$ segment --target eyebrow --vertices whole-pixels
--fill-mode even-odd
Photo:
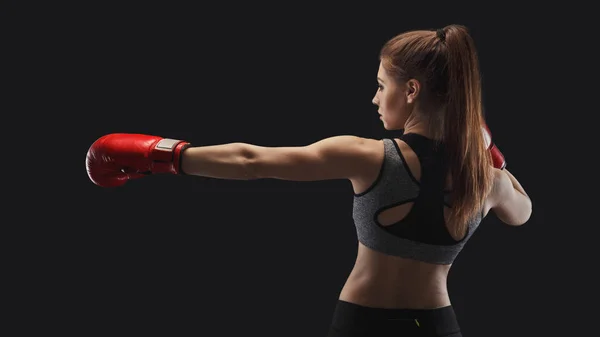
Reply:
[[[377,80],[381,82],[384,82],[381,78],[377,77]]]

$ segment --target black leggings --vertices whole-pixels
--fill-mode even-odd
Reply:
[[[463,337],[452,306],[434,309],[395,309],[373,308],[338,300],[327,337],[386,337],[390,336],[399,337],[416,337],[420,336],[435,337]]]

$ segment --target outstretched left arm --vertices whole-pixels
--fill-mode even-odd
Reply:
[[[235,143],[187,148],[182,155],[182,169],[185,174],[216,178],[238,180],[247,180],[268,178],[295,181],[309,181],[339,179],[352,179],[360,176],[370,168],[372,164],[381,161],[381,154],[374,150],[374,145],[380,141],[345,135],[327,138],[306,146],[292,147],[266,147],[243,143]]]

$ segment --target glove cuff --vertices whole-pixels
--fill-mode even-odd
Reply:
[[[161,173],[184,174],[181,170],[181,155],[182,151],[189,147],[190,143],[180,140],[165,138],[163,138],[155,145],[151,153],[153,162],[152,169],[152,173]]]

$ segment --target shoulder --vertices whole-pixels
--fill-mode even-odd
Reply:
[[[363,163],[368,164],[372,162],[380,162],[384,154],[384,140],[379,140],[351,135],[340,135],[323,139],[308,146],[307,150],[320,155],[332,158],[346,159],[354,165]]]
[[[381,144],[383,140],[379,140],[375,139],[362,137],[354,135],[338,135],[325,138],[316,143],[326,143],[338,145],[343,146],[351,145],[358,146],[365,146],[372,145]]]
[[[384,139],[375,139],[362,137],[351,135],[342,135],[328,138],[322,141],[326,143],[330,141],[331,147],[328,147],[330,151],[345,153],[359,159],[369,160],[375,158],[382,157],[384,153]]]
[[[379,140],[351,135],[338,135],[321,139],[305,147],[306,150],[331,153],[363,154],[373,151],[381,150],[383,146],[383,140]]]
[[[346,178],[351,179],[363,176],[371,171],[373,167],[379,165],[384,155],[383,146],[383,141],[350,135],[340,135],[322,139],[306,146],[292,147],[264,147],[254,146],[250,148],[250,153],[248,162],[257,176],[265,178],[276,178],[290,180],[317,180]]]
[[[327,158],[327,161],[345,172],[349,178],[356,177],[370,176],[374,170],[378,172],[385,155],[384,145],[385,139],[376,139],[361,137],[353,135],[340,135],[327,138],[310,145],[308,151],[317,156],[323,158]]]

